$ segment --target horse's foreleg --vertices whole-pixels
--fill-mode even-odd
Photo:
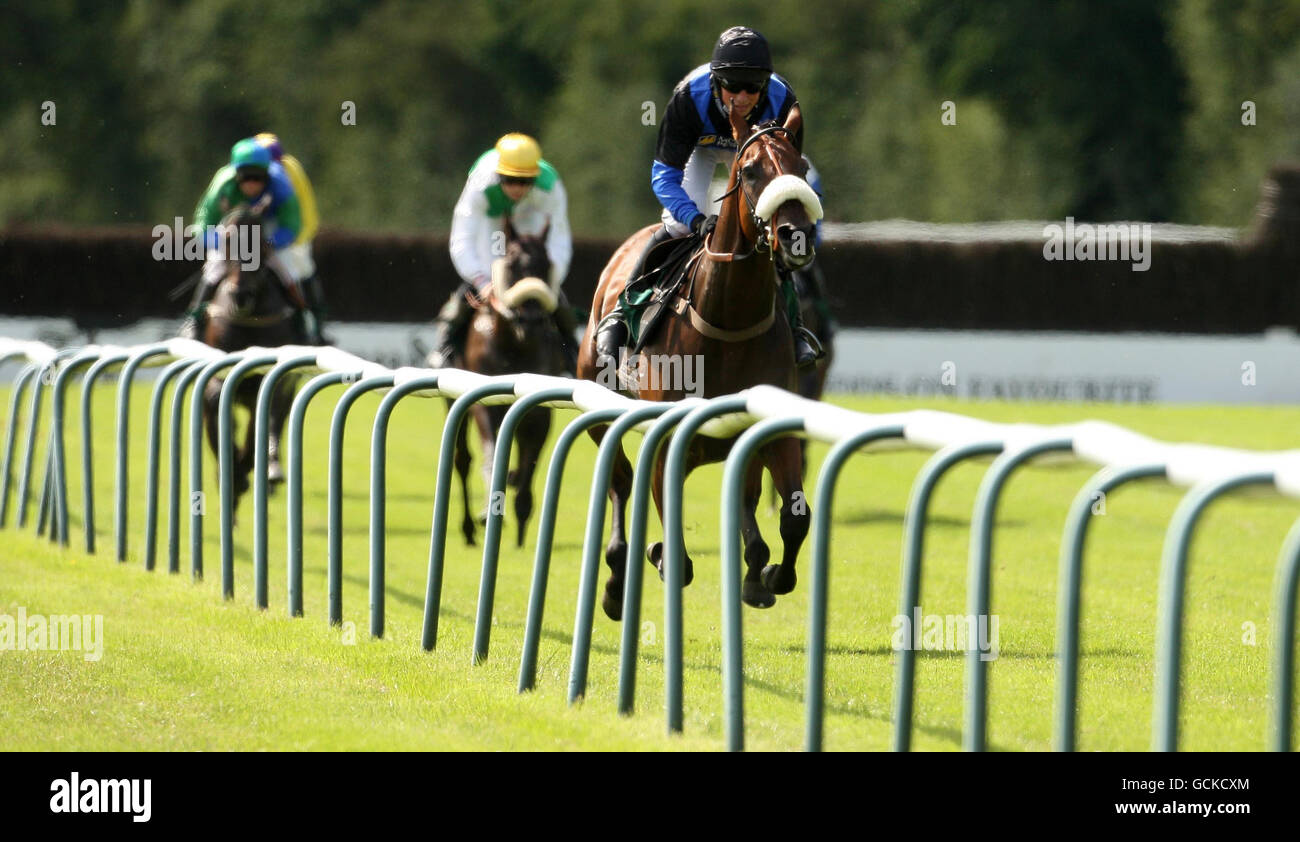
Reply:
[[[747,468],[744,482],[741,518],[741,536],[744,547],[744,557],[746,572],[742,586],[742,598],[745,603],[758,608],[771,607],[776,601],[775,596],[762,579],[762,573],[770,558],[770,550],[760,533],[756,518],[756,508],[761,497],[763,464],[758,460],[753,460]]]
[[[282,482],[284,477],[280,456],[280,449],[284,426],[291,409],[297,381],[292,376],[279,383],[273,395],[270,408],[267,463],[267,480],[272,485]]]
[[[664,458],[662,455],[656,465],[652,480],[652,491],[655,504],[660,516],[661,524],[664,524]],[[658,569],[661,581],[664,577],[663,562],[663,542],[656,542],[650,546],[647,552],[647,560]],[[688,553],[684,553],[683,586],[688,586],[693,580],[693,561]],[[688,457],[685,473],[687,478],[695,465],[695,459]],[[679,536],[680,539],[684,542],[684,536]],[[669,540],[669,536],[665,535],[665,540]]]
[[[468,448],[466,426],[463,422],[457,434],[453,463],[460,481],[463,505],[462,532],[468,545],[472,547],[475,543],[475,526],[474,519],[471,513],[468,480],[472,458]]]
[[[518,443],[517,469],[512,473],[512,484],[515,489],[515,512],[517,523],[517,547],[523,547],[527,524],[533,511],[534,503],[532,484],[542,448],[550,431],[551,416],[549,410],[540,411],[541,417],[534,421],[531,416],[539,410],[533,410],[526,422],[532,422],[521,425]]]
[[[795,565],[799,550],[809,531],[811,520],[809,507],[802,485],[802,455],[797,439],[785,438],[768,446],[764,459],[783,502],[780,512],[780,530],[783,542],[783,555],[780,565],[769,565],[762,571],[762,581],[776,595],[790,593],[796,585]]]
[[[626,505],[631,493],[632,481],[632,466],[621,447],[615,458],[608,495],[611,505],[611,532],[605,555],[607,565],[610,569],[610,577],[607,581],[602,598],[602,607],[608,617],[616,622],[622,619],[625,577],[628,554],[628,547],[625,532]]]

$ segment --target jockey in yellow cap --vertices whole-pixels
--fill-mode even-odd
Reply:
[[[560,288],[572,258],[572,240],[567,214],[567,195],[557,172],[542,156],[538,142],[525,134],[511,133],[500,138],[494,147],[476,159],[454,210],[450,241],[451,260],[462,282],[436,318],[440,333],[437,347],[430,357],[430,365],[449,368],[474,313],[468,297],[484,297],[490,284],[494,237],[503,231],[505,215],[509,214],[513,227],[521,234],[537,236],[549,228],[545,246],[551,265],[551,284],[559,299],[554,315],[569,371],[576,369],[576,316]]]

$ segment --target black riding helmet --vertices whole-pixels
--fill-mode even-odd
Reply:
[[[720,36],[713,51],[710,69],[715,78],[723,78],[737,82],[762,84],[767,81],[773,70],[770,52],[766,39],[755,30],[742,26],[735,26],[724,31]]]

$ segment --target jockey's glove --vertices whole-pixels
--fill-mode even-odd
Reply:
[[[690,227],[693,233],[702,238],[706,237],[715,229],[717,222],[717,215],[706,215],[702,213],[696,216],[692,221]]]

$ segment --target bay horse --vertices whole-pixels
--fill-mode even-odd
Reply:
[[[565,361],[552,314],[559,303],[558,294],[545,279],[550,278],[550,261],[545,245],[550,225],[537,236],[520,235],[507,214],[504,221],[505,256],[494,262],[488,295],[472,302],[477,311],[470,324],[462,353],[455,356],[456,367],[488,376],[525,373],[559,376],[565,372]],[[534,506],[532,486],[537,464],[551,427],[551,409],[539,406],[526,413],[515,433],[516,463],[507,478],[507,485],[515,490],[514,507],[517,525],[516,546],[523,546],[526,527]],[[489,487],[497,435],[509,405],[486,406],[480,403],[471,410],[480,437],[485,487]],[[468,479],[472,458],[467,445],[467,429],[461,426],[453,462],[460,479],[464,509],[461,529],[468,545],[475,545],[476,522],[471,513]],[[480,523],[486,520],[486,510],[477,518]]]
[[[295,316],[301,304],[295,305],[273,264],[273,248],[265,239],[258,239],[260,258],[256,269],[245,268],[232,249],[228,249],[224,275],[212,300],[206,307],[206,323],[200,339],[205,343],[227,353],[254,346],[271,347],[306,343]],[[255,437],[254,412],[262,375],[249,375],[241,381],[236,391],[236,402],[250,411],[243,444],[234,451],[234,503],[249,489],[249,475],[253,466]],[[283,473],[279,458],[281,436],[291,405],[298,378],[291,374],[281,379],[271,400],[268,454],[268,478],[273,485],[283,480]],[[224,243],[242,242],[234,238],[261,237],[260,212],[242,205],[226,216],[220,224]],[[223,379],[213,377],[204,391],[205,425],[210,446],[219,459],[218,406]]]
[[[814,223],[821,215],[820,201],[805,179],[806,165],[791,142],[802,122],[797,106],[782,125],[773,123],[751,128],[735,113],[729,118],[737,148],[715,227],[688,264],[688,274],[655,334],[640,349],[644,355],[679,355],[703,362],[703,397],[715,397],[765,383],[795,392],[797,380],[790,325],[781,317],[776,264],[791,272],[809,265],[814,257]],[[746,473],[741,527],[746,568],[741,598],[752,607],[771,607],[778,595],[791,592],[796,585],[795,560],[810,523],[802,486],[802,454],[799,440],[786,437],[762,447]],[[642,250],[657,226],[651,225],[634,234],[616,251],[600,276],[578,364],[578,377],[608,384],[612,381],[603,370],[611,361],[598,359],[595,345],[596,325],[616,305]],[[624,529],[626,502],[631,492],[632,466],[620,449],[609,491],[612,507],[611,537],[605,553],[610,572],[601,603],[612,620],[621,620],[623,585],[628,553]],[[783,551],[780,564],[769,564],[770,550],[762,538],[755,517],[765,467],[783,501],[779,514]],[[686,469],[723,460],[736,440],[699,437],[690,446]],[[673,401],[686,396],[681,384],[618,381],[620,391],[646,400]],[[661,455],[652,480],[653,496],[663,522],[663,463]],[[648,548],[647,559],[663,573],[661,541]],[[683,583],[690,584],[694,565],[687,555]],[[606,428],[596,428],[591,433],[599,442]]]

